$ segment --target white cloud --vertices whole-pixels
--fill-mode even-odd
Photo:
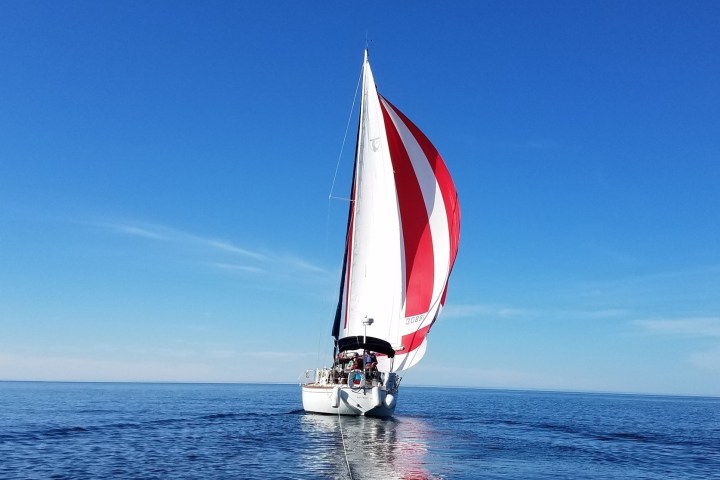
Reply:
[[[710,339],[713,343],[720,339],[720,317],[689,317],[691,318],[669,319],[635,320],[634,324],[653,334],[704,339]],[[714,347],[697,351],[691,354],[688,359],[690,364],[700,369],[720,373],[720,345],[715,345]]]
[[[638,320],[634,321],[633,323],[652,333],[659,334],[676,335],[698,337],[720,338],[720,317],[701,317],[697,318],[689,317],[691,318],[669,319],[660,319]]]
[[[123,356],[121,351],[101,351],[66,349],[62,352],[46,353],[29,351],[0,353],[0,380],[79,381],[216,382],[295,382],[303,367],[302,362],[313,358],[313,354],[282,351],[251,351],[207,345],[204,349],[195,347],[133,349],[131,356]]]
[[[243,265],[238,264],[220,263],[212,263],[208,264],[219,269],[235,271],[240,271],[252,273],[261,273],[265,271],[261,268],[253,266]]]
[[[297,273],[316,274],[323,276],[330,274],[327,270],[295,255],[264,252],[248,249],[226,240],[198,235],[163,225],[129,221],[113,221],[109,222],[92,223],[93,225],[117,234],[162,242],[174,245],[178,248],[192,249],[203,258],[199,262],[221,270],[252,273],[274,274],[280,277],[290,275],[294,277]],[[241,264],[235,261],[238,257],[242,258]],[[217,260],[210,260],[213,256]]]
[[[689,282],[704,281],[709,277],[710,281],[714,282],[720,272],[720,265],[708,265],[701,267],[682,270],[663,271],[632,276],[603,281],[587,282],[579,285],[579,291],[574,287],[568,291],[568,294],[590,297],[615,295],[619,293],[636,292],[650,292],[656,295],[659,288],[670,288],[675,291],[679,285],[685,285]]]
[[[451,304],[443,308],[441,315],[444,318],[456,318],[479,317],[499,317],[503,318],[526,315],[530,313],[529,310],[504,306],[481,304]]]
[[[113,224],[113,225],[107,224],[109,225],[103,225],[110,229],[123,234],[158,240],[169,240],[166,236],[160,234],[159,232],[151,230],[134,225]]]
[[[230,349],[222,349],[218,350],[212,350],[208,352],[208,355],[213,358],[224,359],[228,359],[237,357],[237,351]]]
[[[316,356],[316,354],[307,353],[303,353],[284,351],[258,351],[254,352],[245,352],[245,355],[258,358],[265,359],[281,360],[286,361],[298,359],[300,357],[306,357],[308,358]]]
[[[301,270],[305,270],[305,271],[324,274],[328,273],[326,269],[315,265],[305,260],[292,256],[283,256],[282,261],[289,265]]]
[[[236,254],[243,256],[263,260],[265,256],[256,252],[251,251],[234,245],[230,243],[224,241],[208,239],[204,239],[199,237],[192,236],[189,238],[193,238],[202,243],[206,243],[208,246],[216,248],[220,250]]]
[[[210,249],[242,256],[258,260],[265,260],[265,255],[236,245],[224,240],[200,236],[169,227],[161,225],[136,222],[107,222],[96,225],[117,233],[145,238],[172,243],[184,244],[194,246],[198,246]]]
[[[624,316],[628,314],[627,310],[612,308],[587,310],[563,309],[524,308],[518,307],[487,304],[450,304],[444,308],[441,314],[442,318],[462,318],[475,317],[498,318],[513,318],[522,317],[531,318],[564,319],[593,319],[616,318]]]
[[[690,357],[691,364],[702,369],[720,373],[720,346],[716,347],[716,348],[693,353]]]
[[[561,390],[590,389],[585,382],[561,377],[547,372],[524,370],[509,368],[460,367],[443,365],[439,366],[421,365],[411,372],[405,372],[407,384],[427,385],[470,386],[490,388],[539,389],[556,389]]]

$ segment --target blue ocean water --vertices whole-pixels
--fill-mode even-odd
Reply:
[[[304,414],[298,385],[141,384],[0,382],[0,479],[85,479],[110,478],[175,479],[221,478],[250,479],[571,479],[720,479],[720,399],[629,395],[550,393],[468,389],[402,387],[396,416],[389,420]]]

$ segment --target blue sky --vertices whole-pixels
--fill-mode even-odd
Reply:
[[[720,395],[720,64],[717,2],[456,2],[450,9],[445,2],[70,2],[2,2],[0,33],[0,380],[295,381],[302,370],[322,364],[332,347],[329,332],[338,282],[347,204],[328,199],[367,39],[378,89],[422,128],[440,150],[456,180],[463,212],[460,250],[445,310],[431,333],[424,362],[406,374],[406,384]],[[350,140],[341,158],[335,195],[348,195],[353,146]]]

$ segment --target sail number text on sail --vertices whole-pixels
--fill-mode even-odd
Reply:
[[[406,317],[406,325],[413,324],[411,323],[416,323],[422,321],[425,315],[417,315],[410,317]]]

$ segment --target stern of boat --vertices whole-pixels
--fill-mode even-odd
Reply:
[[[345,382],[340,382],[333,377],[332,369],[328,368],[308,370],[302,375],[305,381],[301,384],[303,408],[307,412],[312,413],[383,417],[392,416],[396,407],[400,378],[396,373],[384,373],[380,379],[365,379],[363,372],[356,372],[357,377],[350,374]],[[359,378],[355,384],[355,378]]]

